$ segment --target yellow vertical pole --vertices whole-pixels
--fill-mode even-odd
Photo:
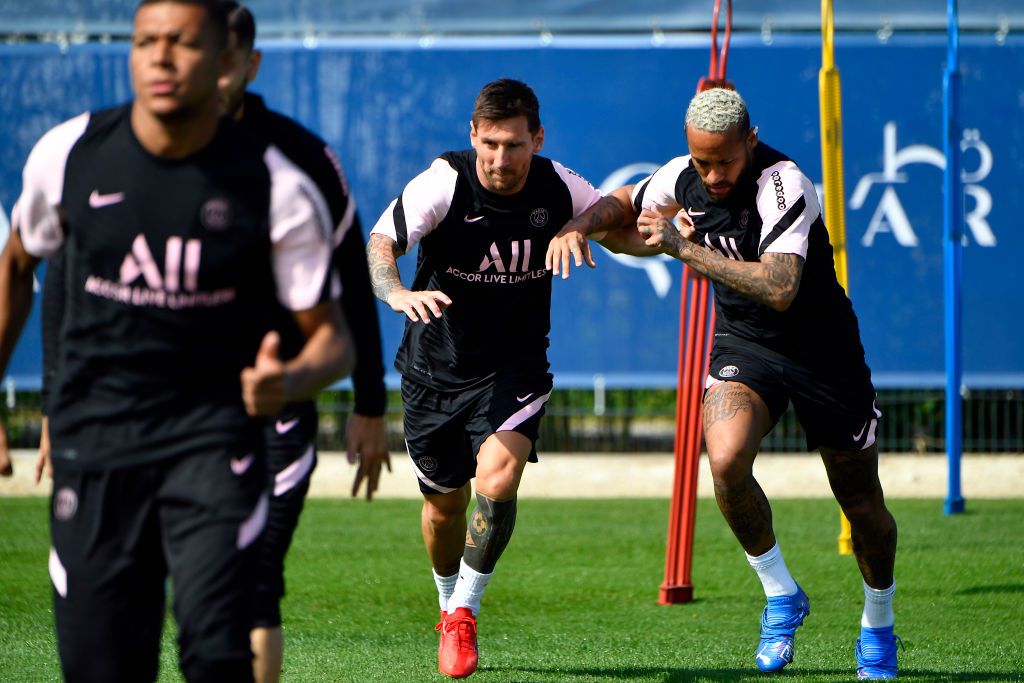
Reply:
[[[838,282],[849,293],[845,226],[841,99],[841,89],[839,72],[835,65],[834,50],[834,16],[832,0],[822,0],[822,66],[819,73],[820,123],[824,192],[824,216],[832,244]],[[840,533],[838,539],[839,554],[852,555],[851,527],[848,520],[840,509]]]

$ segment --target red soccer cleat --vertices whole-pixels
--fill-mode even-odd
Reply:
[[[438,657],[440,662],[442,644],[444,643],[442,630],[446,617],[447,619],[447,611],[441,609],[440,614],[440,620],[435,626],[435,632],[442,633],[442,637],[439,641]]]
[[[441,634],[439,647],[438,668],[441,673],[454,678],[464,678],[475,672],[478,662],[477,633],[476,621],[469,609],[461,607],[444,616],[442,623],[438,625]]]

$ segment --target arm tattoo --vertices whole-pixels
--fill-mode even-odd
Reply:
[[[367,246],[367,258],[371,284],[374,294],[382,301],[386,303],[389,295],[395,290],[403,288],[397,266],[396,259],[399,254],[397,243],[385,236],[377,234],[372,234]]]
[[[664,217],[662,217],[657,221],[662,237],[662,247],[672,253],[681,254],[684,248],[683,243],[688,241],[676,228],[674,224]]]
[[[764,260],[755,263],[735,261],[725,257],[714,251],[680,239],[678,253],[682,260],[715,282],[727,286],[757,302],[772,307],[783,301],[789,301],[795,296],[799,286],[802,269],[803,259],[795,254],[765,254]]]
[[[566,223],[561,232],[578,231],[585,235],[617,228],[623,225],[627,219],[624,209],[618,200],[609,196],[601,199],[582,214]]]

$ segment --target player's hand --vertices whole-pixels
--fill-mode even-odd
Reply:
[[[13,464],[10,456],[8,435],[4,424],[0,421],[0,476],[9,477],[13,475]]]
[[[52,479],[53,475],[51,456],[51,449],[48,422],[48,417],[44,415],[42,421],[42,427],[39,450],[35,466],[34,479],[36,484],[40,484],[44,471],[48,478]]]
[[[391,472],[385,425],[383,417],[372,417],[351,413],[346,428],[347,457],[350,464],[359,463],[352,489],[352,497],[357,497],[361,483],[366,480],[366,499],[370,502],[378,487],[379,479],[383,465]]]
[[[681,248],[686,239],[675,226],[665,216],[658,212],[650,209],[644,209],[637,218],[637,230],[644,239],[646,245],[673,256],[679,257]]]
[[[286,401],[287,394],[286,387],[287,378],[284,364],[279,357],[280,337],[277,332],[271,331],[263,338],[253,366],[243,369],[241,373],[242,397],[248,414],[254,416],[272,416],[277,414]]]
[[[690,242],[695,244],[699,243],[699,238],[691,218],[685,209],[680,209],[675,218],[676,227],[681,235]]]
[[[414,322],[422,322],[428,325],[432,316],[437,319],[441,319],[444,309],[451,305],[452,301],[447,295],[440,291],[433,290],[429,291],[420,291],[402,290],[393,292],[387,296],[387,304],[396,312],[403,313]]]
[[[596,264],[592,256],[589,241],[583,233],[575,230],[570,230],[564,233],[559,233],[549,243],[545,258],[545,267],[555,275],[561,274],[563,279],[567,279],[570,274],[570,265],[573,261],[578,269],[585,263],[591,268],[595,268]]]

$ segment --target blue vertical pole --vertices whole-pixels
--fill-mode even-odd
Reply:
[[[964,512],[964,501],[961,494],[962,412],[961,294],[964,214],[959,143],[960,129],[959,119],[960,85],[958,50],[958,25],[956,0],[947,0],[948,28],[948,51],[944,82],[944,148],[946,163],[944,178],[944,240],[945,364],[946,373],[945,406],[945,436],[948,466],[948,491],[944,507],[946,515]]]

